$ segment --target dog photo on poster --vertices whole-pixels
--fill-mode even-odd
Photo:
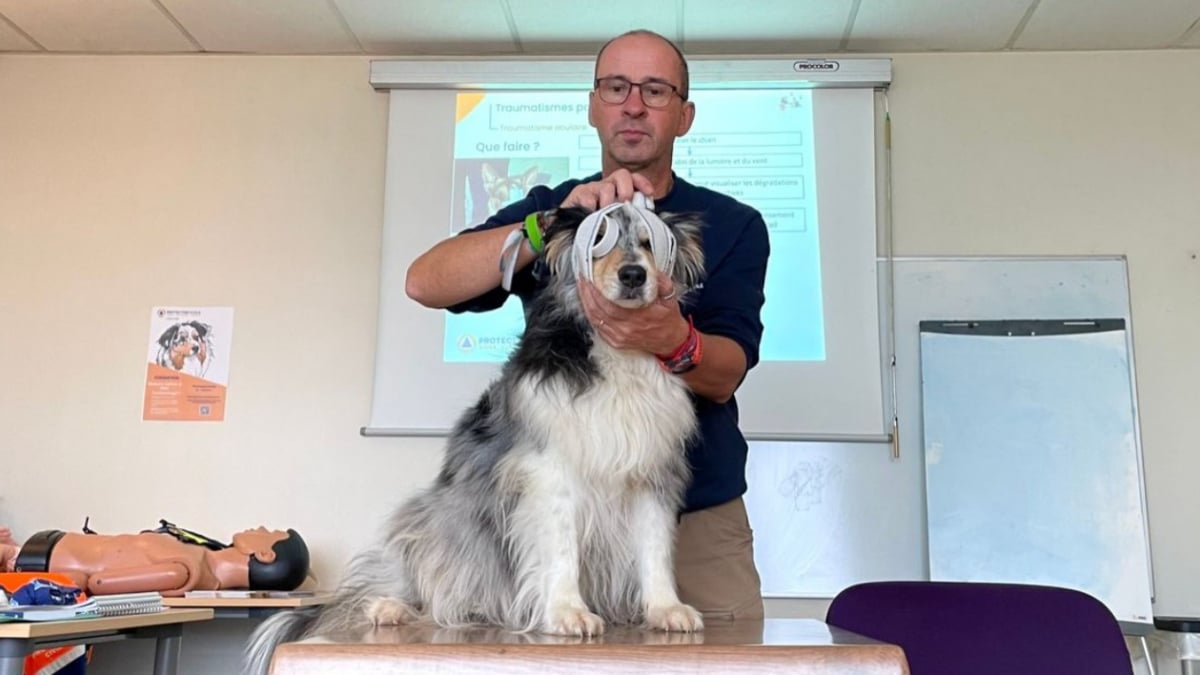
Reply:
[[[151,313],[147,370],[142,420],[175,421],[223,421],[228,383],[233,307],[153,307]]]

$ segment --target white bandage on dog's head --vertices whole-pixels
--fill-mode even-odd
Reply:
[[[621,234],[621,224],[608,214],[628,205],[633,215],[633,227],[642,227],[647,233],[656,267],[660,270],[669,274],[674,264],[677,243],[671,230],[653,211],[653,200],[640,193],[635,193],[631,202],[610,204],[588,215],[578,227],[573,244],[576,272],[592,281],[592,261],[609,253],[616,245]],[[602,226],[604,230],[601,240],[596,241],[596,236]]]

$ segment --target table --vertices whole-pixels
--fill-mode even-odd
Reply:
[[[1200,675],[1200,635],[1200,617],[1155,616],[1153,626],[1161,630],[1178,634],[1180,655],[1180,668],[1182,675]]]
[[[274,657],[272,675],[321,675],[352,672],[363,675],[381,675],[385,673],[438,671],[495,675],[522,672],[584,672],[593,673],[637,671],[661,673],[775,673],[801,670],[808,675],[907,675],[908,669],[902,649],[833,627],[814,619],[768,619],[764,621],[709,621],[704,632],[692,634],[654,632],[628,627],[612,628],[600,638],[569,638],[531,634],[518,634],[493,628],[450,629],[421,625],[376,628],[360,634],[315,638],[279,646]]]
[[[0,675],[22,675],[26,655],[35,650],[79,643],[94,644],[130,639],[156,639],[156,646],[153,675],[173,675],[177,672],[183,624],[213,619],[212,609],[191,608],[187,609],[170,609],[148,614],[38,622],[12,622],[0,623]]]
[[[334,593],[327,591],[320,591],[311,595],[276,598],[235,598],[175,597],[163,598],[163,604],[168,607],[177,608],[207,608],[215,611],[215,618],[245,618],[265,616],[287,610],[306,610],[326,604],[332,600]]]

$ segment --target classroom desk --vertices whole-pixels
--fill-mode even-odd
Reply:
[[[168,609],[160,612],[135,615],[38,622],[12,622],[0,623],[0,675],[22,675],[26,655],[36,649],[75,644],[95,644],[130,639],[156,639],[156,645],[153,675],[173,675],[177,672],[183,624],[213,619],[212,609],[188,609]]]
[[[331,601],[333,596],[333,592],[317,592],[313,595],[283,598],[199,598],[177,597],[163,598],[163,604],[168,607],[177,608],[206,608],[214,610],[215,618],[247,618],[268,616],[280,611],[302,611],[321,606]]]
[[[880,642],[809,619],[770,619],[763,621],[709,621],[704,631],[696,634],[664,633],[626,627],[611,629],[604,636],[590,639],[518,634],[491,628],[445,629],[428,626],[380,627],[356,636],[311,639],[279,646],[273,660],[272,675],[328,675],[351,672],[360,675],[411,672],[447,672],[492,675],[535,672],[571,672],[606,673],[636,671],[662,673],[773,673],[801,671],[810,675],[905,675],[909,672],[902,648]]]

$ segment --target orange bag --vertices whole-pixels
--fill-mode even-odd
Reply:
[[[24,675],[51,675],[57,672],[65,666],[85,655],[86,651],[84,645],[75,645],[41,650],[36,651],[27,656],[24,668]]]
[[[52,675],[68,664],[85,655],[85,646],[76,645],[38,650],[27,656],[23,675]],[[67,576],[59,573],[33,572],[0,572],[0,586],[10,595],[25,584],[36,579],[43,579],[63,585],[75,587],[75,583]],[[79,599],[86,599],[86,592]]]
[[[27,583],[36,579],[42,579],[66,586],[77,587],[76,583],[68,576],[60,573],[40,572],[5,572],[0,574],[0,586],[10,595]],[[81,601],[87,598],[85,590],[80,597]]]

